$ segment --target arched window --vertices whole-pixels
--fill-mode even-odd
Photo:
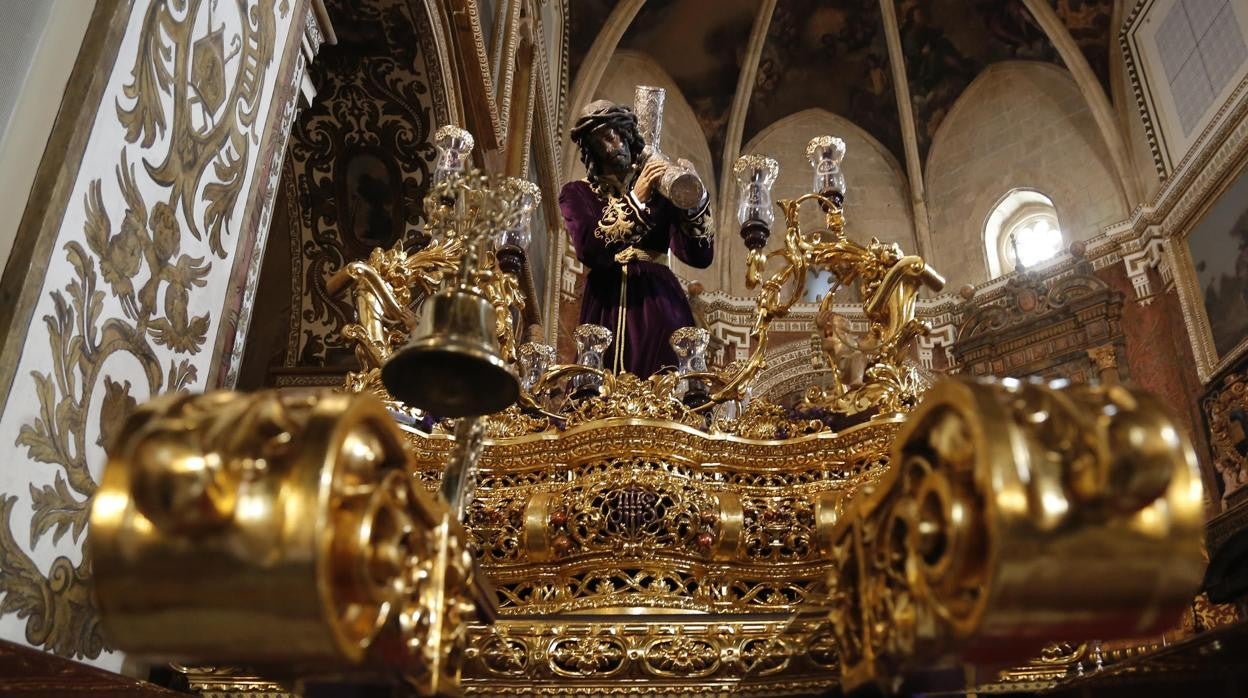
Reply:
[[[1047,261],[1061,252],[1065,243],[1052,201],[1042,193],[1032,190],[1018,189],[1005,195],[989,215],[985,225],[985,250],[991,278],[1014,271],[1017,267],[1030,268]]]

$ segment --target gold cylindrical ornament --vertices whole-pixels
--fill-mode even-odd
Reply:
[[[113,646],[147,660],[240,665],[261,668],[269,675],[308,678],[358,675],[419,680],[425,692],[445,691],[458,673],[453,657],[465,619],[493,609],[480,590],[459,524],[450,520],[447,508],[416,485],[399,430],[382,404],[371,397],[333,393],[282,393],[271,391],[248,395],[227,392],[159,397],[135,411],[111,451],[92,507],[90,549],[102,629]]]
[[[1155,398],[1118,386],[1063,386],[1013,380],[975,382],[947,379],[935,385],[905,423],[894,442],[887,476],[871,491],[855,496],[833,522],[832,558],[838,567],[829,580],[846,687],[884,681],[947,656],[987,664],[1031,655],[1048,642],[1073,638],[1144,637],[1170,628],[1199,587],[1204,564],[1200,548],[1203,507],[1201,482],[1191,444]]]
[[[737,493],[725,491],[715,493],[715,497],[718,508],[718,534],[716,544],[713,550],[714,559],[722,561],[733,560],[737,558],[743,532],[744,520],[744,513],[741,498]]]
[[[531,496],[524,510],[524,517],[523,542],[530,558],[537,562],[544,562],[552,560],[551,507],[556,495],[549,492],[539,492]]]

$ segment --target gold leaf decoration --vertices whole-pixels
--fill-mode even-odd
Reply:
[[[26,640],[33,645],[42,647],[63,656],[97,657],[103,649],[104,643],[99,631],[94,602],[87,584],[90,576],[89,563],[85,560],[76,567],[64,556],[55,558],[47,578],[23,551],[11,535],[11,513],[17,497],[0,496],[0,581],[0,593],[4,594],[0,606],[0,615],[12,613],[27,621]]]

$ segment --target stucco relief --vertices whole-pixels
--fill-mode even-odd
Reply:
[[[390,247],[399,240],[417,240],[422,206],[436,152],[431,140],[435,124],[434,91],[418,35],[427,19],[403,0],[382,0],[359,4],[331,0],[328,5],[339,40],[334,52],[325,54],[312,69],[318,89],[317,103],[298,119],[291,136],[288,171],[283,182],[290,207],[289,230],[292,260],[290,322],[286,363],[290,366],[335,365],[351,360],[352,351],[339,332],[353,318],[353,311],[345,298],[333,298],[326,289],[326,279],[351,261],[365,258],[373,247]]]
[[[273,76],[290,32],[292,10],[305,4],[273,0],[138,2],[126,9],[126,28],[88,140],[51,255],[42,274],[42,284],[17,365],[16,376],[0,421],[0,443],[12,446],[0,482],[0,635],[72,657],[99,658],[105,649],[90,592],[91,568],[82,552],[91,500],[108,445],[135,405],[161,392],[199,389],[217,357],[204,350],[207,338],[216,334],[240,232],[273,99],[294,99]]]

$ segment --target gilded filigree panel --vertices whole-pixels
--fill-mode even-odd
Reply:
[[[1223,377],[1201,402],[1208,426],[1213,459],[1213,465],[1223,502],[1228,503],[1243,494],[1243,488],[1248,482],[1248,376],[1241,372],[1236,372]]]

